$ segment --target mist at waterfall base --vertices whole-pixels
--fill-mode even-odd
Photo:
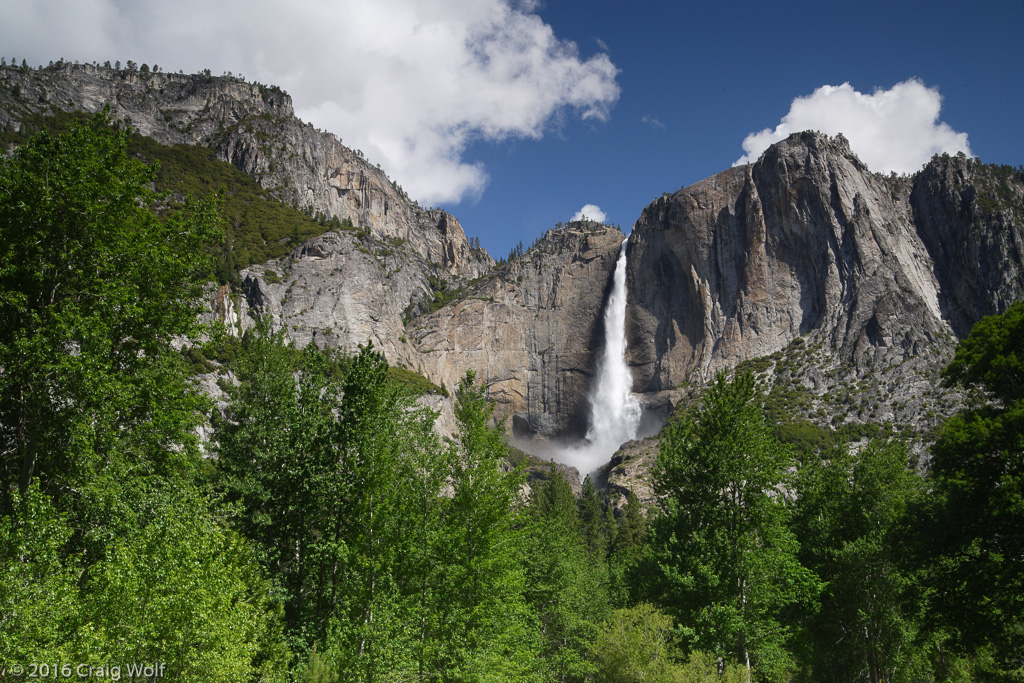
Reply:
[[[629,441],[656,433],[661,424],[652,424],[651,416],[646,416],[639,398],[632,392],[632,376],[625,359],[626,347],[626,242],[624,239],[615,267],[612,289],[604,310],[605,341],[596,365],[595,381],[588,396],[590,412],[588,430],[583,440],[573,443],[519,444],[523,449],[537,456],[551,459],[576,468],[582,477],[593,472],[609,461],[621,445]]]

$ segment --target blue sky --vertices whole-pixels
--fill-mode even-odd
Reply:
[[[58,59],[157,63],[165,70],[233,72],[251,80],[279,84],[292,94],[298,114],[365,152],[424,205],[446,207],[497,258],[521,241],[526,244],[591,203],[627,232],[649,201],[729,167],[744,155],[743,140],[762,130],[767,141],[798,98],[809,98],[792,113],[789,124],[842,128],[862,158],[871,153],[874,164],[919,163],[898,148],[968,150],[986,162],[1024,165],[1024,2],[860,2],[856,3],[624,2],[565,0],[225,0],[220,1],[0,0],[0,51],[35,65]],[[880,138],[857,142],[868,124],[883,128]],[[891,115],[877,123],[860,115],[886,107]],[[825,97],[820,87],[850,85]]]
[[[838,3],[641,2],[623,3],[548,2],[540,14],[560,37],[577,42],[583,54],[599,50],[601,40],[618,72],[621,95],[606,123],[589,123],[570,119],[540,142],[528,141],[502,145],[478,144],[467,150],[467,157],[485,160],[491,181],[479,202],[447,206],[471,232],[480,226],[482,241],[502,256],[519,239],[528,245],[543,229],[568,218],[585,203],[594,203],[627,232],[649,201],[727,168],[743,154],[741,142],[749,133],[778,125],[795,97],[809,95],[821,85],[849,83],[864,94],[916,77],[942,94],[941,120],[969,136],[971,151],[985,162],[1024,165],[1024,2],[969,3],[936,2]],[[658,120],[664,127],[644,123],[645,116]]]

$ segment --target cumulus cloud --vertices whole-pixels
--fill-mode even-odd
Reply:
[[[464,159],[465,148],[473,141],[542,137],[551,119],[570,110],[584,119],[605,120],[618,98],[617,68],[605,53],[584,58],[574,43],[560,39],[534,12],[539,4],[532,0],[337,0],[225,0],[214,4],[204,0],[179,0],[173,3],[127,2],[120,0],[45,1],[7,4],[0,39],[6,53],[39,65],[58,58],[87,61],[128,60],[189,72],[209,68],[216,74],[226,71],[283,87],[292,95],[298,116],[337,135],[381,165],[414,197],[425,203],[454,201],[480,194],[488,179],[483,165]]]
[[[777,127],[750,134],[743,140],[742,147],[746,153],[733,165],[754,162],[768,146],[795,132],[806,130],[817,130],[830,135],[841,133],[849,140],[852,150],[875,172],[913,173],[920,169],[934,154],[963,152],[971,157],[967,134],[954,131],[948,124],[939,121],[941,98],[937,88],[929,88],[918,79],[908,79],[887,90],[877,89],[872,95],[857,92],[848,82],[838,86],[823,85],[808,96],[796,98]]]
[[[578,211],[574,215],[570,220],[575,221],[583,220],[587,219],[601,223],[604,223],[607,217],[605,212],[601,210],[599,206],[592,204],[586,204]]]

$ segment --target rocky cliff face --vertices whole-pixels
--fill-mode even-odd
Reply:
[[[634,230],[630,248],[630,290],[634,306],[631,342],[637,385],[646,390],[666,389],[695,374],[701,378],[750,358],[781,350],[798,336],[817,332],[843,357],[870,355],[881,349],[895,349],[898,355],[915,354],[950,331],[940,303],[940,288],[929,253],[915,227],[908,206],[897,197],[851,153],[845,141],[808,133],[794,136],[770,148],[756,164],[734,168],[661,199],[645,209]]]
[[[629,242],[630,354],[637,391],[680,393],[681,384],[706,382],[716,371],[740,367],[756,372],[768,394],[767,407],[792,417],[806,436],[826,427],[860,433],[867,422],[918,438],[962,403],[958,393],[941,387],[938,374],[950,359],[955,345],[981,316],[1001,312],[1023,292],[1022,245],[1024,238],[1024,180],[1016,169],[989,167],[963,157],[937,158],[911,179],[874,175],[852,154],[845,139],[801,132],[771,147],[756,163],[731,169],[652,202],[637,221]],[[610,484],[620,486],[646,471],[651,453],[633,447],[605,472]]]
[[[628,244],[628,352],[636,389],[650,405],[668,408],[719,370],[741,366],[759,373],[772,407],[818,429],[844,429],[874,422],[921,434],[960,405],[960,396],[938,387],[938,374],[957,342],[982,315],[1000,312],[1024,293],[1024,181],[1020,172],[955,157],[938,158],[911,179],[871,174],[842,139],[803,132],[773,146],[754,164],[731,169],[652,202],[637,220]],[[29,118],[55,110],[98,111],[109,103],[113,114],[160,142],[204,145],[255,178],[278,198],[328,217],[351,220],[356,228],[328,231],[282,258],[244,270],[242,291],[216,290],[213,314],[242,330],[257,316],[269,316],[297,342],[350,348],[370,340],[390,359],[450,388],[470,369],[487,384],[490,397],[520,436],[580,436],[586,428],[586,395],[603,335],[601,316],[622,235],[616,228],[579,222],[549,232],[528,252],[499,268],[482,250],[472,249],[458,220],[443,211],[421,209],[379,170],[335,138],[295,119],[290,98],[281,90],[226,77],[141,72],[61,63],[41,70],[0,67],[0,125],[14,130]],[[647,470],[656,440],[625,448],[605,474],[609,487],[623,489]],[[459,291],[450,303],[434,311],[438,290]]]
[[[495,263],[483,250],[472,248],[459,221],[441,209],[423,210],[376,168],[336,138],[295,118],[290,97],[280,89],[241,81],[235,78],[131,71],[65,63],[39,70],[0,66],[0,126],[17,130],[25,119],[58,110],[96,112],[109,105],[113,118],[129,122],[136,131],[161,143],[205,146],[253,177],[276,197],[308,212],[350,221],[357,230],[336,230],[308,242],[284,258],[242,271],[243,294],[218,291],[212,301],[214,314],[240,331],[253,324],[255,316],[270,316],[275,327],[284,327],[298,346],[314,343],[354,350],[359,343],[373,342],[391,362],[415,369],[417,353],[406,341],[403,316],[432,298],[436,281],[463,283],[488,272]]]
[[[128,121],[136,131],[161,143],[198,145],[214,149],[222,159],[245,171],[283,202],[370,229],[375,236],[404,240],[423,260],[452,277],[473,278],[488,270],[494,261],[481,251],[471,249],[461,226],[447,213],[421,209],[377,167],[364,160],[361,153],[344,146],[339,138],[295,119],[291,97],[277,87],[245,82],[237,78],[119,70],[88,64],[65,64],[41,69],[0,68],[0,125],[17,129],[26,116],[54,110],[96,112],[109,105],[114,119]]]
[[[631,348],[637,388],[648,391],[670,388],[694,375],[705,379],[716,370],[735,366],[740,361],[781,351],[801,334],[819,337],[843,360],[864,363],[864,358],[908,358],[964,335],[981,316],[1001,312],[1022,293],[1022,240],[1024,236],[1024,188],[1019,175],[960,157],[935,159],[913,178],[887,178],[873,174],[853,155],[844,139],[801,132],[771,147],[755,164],[733,168],[651,203],[637,222],[629,246],[629,286],[632,307]]]
[[[408,334],[421,354],[423,372],[436,381],[451,387],[470,368],[487,384],[490,399],[497,402],[500,414],[513,417],[513,431],[522,436],[580,435],[586,429],[585,395],[593,373],[593,351],[602,343],[601,313],[623,236],[618,229],[586,221],[551,230],[530,250],[465,292],[457,302],[412,322]]]
[[[356,230],[335,229],[298,247],[285,257],[243,270],[241,292],[220,288],[211,294],[212,314],[240,332],[267,315],[300,346],[310,343],[351,349],[370,340],[390,361],[423,373],[450,388],[471,368],[485,382],[501,414],[514,416],[515,429],[524,434],[551,435],[582,431],[584,395],[593,369],[591,349],[600,343],[600,312],[622,234],[617,230],[584,222],[549,232],[531,251],[496,272],[487,253],[471,247],[458,220],[443,210],[422,210],[382,173],[336,137],[295,119],[290,97],[281,90],[228,77],[158,73],[61,63],[42,70],[0,66],[0,125],[15,130],[28,118],[56,110],[94,112],[110,106],[113,118],[129,122],[135,130],[164,144],[203,145],[251,176],[281,200],[308,211],[351,221]],[[464,291],[465,297],[425,317],[438,288]]]
[[[942,157],[932,161],[914,179],[909,197],[909,204],[920,239],[928,251],[941,292],[939,301],[943,316],[958,337],[965,337],[973,324],[983,316],[1005,311],[1008,306],[1023,295],[1024,273],[1024,185],[1018,170],[981,164],[962,157]]]

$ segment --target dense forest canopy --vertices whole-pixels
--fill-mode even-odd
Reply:
[[[169,680],[196,681],[484,681],[921,681],[1024,680],[1024,391],[1024,303],[982,321],[962,344],[944,376],[974,393],[973,405],[944,425],[929,463],[919,463],[892,437],[812,448],[786,443],[764,409],[764,398],[751,374],[719,375],[692,409],[664,430],[654,480],[658,505],[644,511],[634,495],[617,516],[588,478],[579,497],[554,469],[527,490],[476,378],[469,373],[454,391],[457,434],[445,440],[434,430],[435,419],[369,344],[354,354],[290,346],[282,333],[259,326],[240,340],[198,325],[202,286],[214,269],[233,220],[211,196],[169,202],[151,189],[158,172],[130,154],[130,136],[99,115],[58,135],[40,131],[0,164],[0,678],[40,666],[115,667],[127,678],[131,665],[160,661]],[[217,411],[192,380],[210,358],[231,374],[225,411]],[[209,419],[213,437],[202,445],[195,430]]]

